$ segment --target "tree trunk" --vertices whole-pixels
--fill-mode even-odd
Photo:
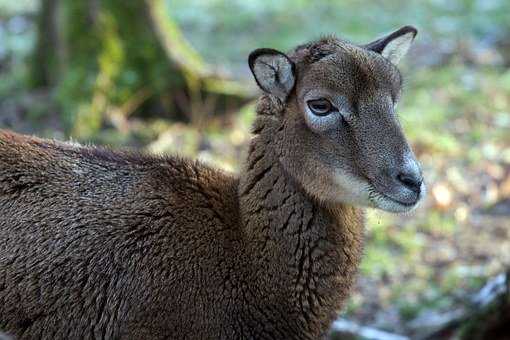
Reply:
[[[54,53],[53,46],[63,46],[64,51],[56,65],[62,65],[63,71],[56,84],[53,80],[45,82],[56,87],[58,100],[71,135],[86,138],[101,129],[105,122],[121,126],[129,115],[154,116],[190,121],[196,121],[227,104],[236,107],[244,103],[247,93],[243,86],[225,79],[221,75],[215,74],[183,37],[178,27],[167,14],[166,2],[162,0],[144,0],[136,1],[102,0],[81,1],[69,0],[44,0],[40,18],[57,17],[46,13],[60,11],[61,31],[50,36],[58,38],[46,41],[47,24],[39,26],[38,45],[35,54],[34,63],[53,69],[54,65],[48,62],[47,54]],[[34,82],[38,87],[44,82]],[[51,70],[42,74],[53,74]]]
[[[44,87],[51,87],[56,85],[58,81],[60,73],[59,63],[60,55],[62,51],[58,34],[58,0],[42,0],[40,11],[38,15],[36,24],[37,28],[37,42],[32,56],[30,72],[30,80],[31,86],[39,88]]]

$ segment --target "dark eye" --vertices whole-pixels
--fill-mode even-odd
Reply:
[[[321,99],[311,100],[307,102],[307,104],[309,108],[315,115],[320,116],[324,116],[334,111],[334,107],[333,106],[330,102],[329,100],[322,98]]]

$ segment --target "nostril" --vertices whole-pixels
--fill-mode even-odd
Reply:
[[[421,176],[413,174],[399,173],[397,176],[397,180],[406,187],[411,190],[419,194],[421,186],[422,182],[423,181]]]

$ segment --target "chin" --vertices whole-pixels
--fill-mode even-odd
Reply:
[[[370,198],[371,206],[375,208],[394,213],[404,213],[409,212],[415,209],[423,199],[426,194],[426,188],[424,184],[422,184],[419,195],[415,202],[409,203],[400,202],[386,195],[375,190],[371,191]]]
[[[419,201],[413,204],[403,204],[390,199],[382,198],[384,199],[375,199],[371,201],[372,203],[372,207],[385,211],[393,213],[404,213],[409,212],[415,209],[418,205]]]
[[[328,196],[327,200],[331,200],[337,203],[347,204],[355,206],[374,208],[394,213],[403,213],[412,211],[419,205],[426,193],[426,188],[423,182],[420,190],[420,194],[414,202],[401,202],[389,196],[378,190],[369,182],[364,179],[348,176],[344,173],[337,173],[333,180],[335,184]]]

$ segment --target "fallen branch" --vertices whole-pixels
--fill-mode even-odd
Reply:
[[[6,334],[2,332],[0,332],[0,340],[14,340],[11,337]]]
[[[376,340],[408,340],[408,337],[384,331],[371,327],[362,326],[352,321],[347,320],[343,319],[339,319],[334,321],[331,328],[331,332],[330,339],[332,340],[341,339],[345,339],[345,337],[362,337],[363,339]]]
[[[449,312],[420,317],[411,322],[411,327],[416,335],[414,338],[424,340],[457,338],[458,339],[485,339],[494,338],[494,334],[500,334],[497,332],[504,332],[509,331],[502,328],[508,328],[510,324],[510,277],[509,273],[501,273],[487,282],[476,294],[471,297],[465,307]]]
[[[465,306],[454,310],[442,313],[429,312],[418,317],[408,324],[413,339],[425,340],[446,339],[468,339],[472,340],[493,339],[508,339],[510,334],[510,272],[502,273],[491,279],[475,294],[469,298]],[[330,340],[345,339],[355,339],[360,338],[372,340],[401,340],[410,339],[410,337],[389,332],[370,327],[360,325],[352,321],[338,318],[332,325],[330,336]]]

